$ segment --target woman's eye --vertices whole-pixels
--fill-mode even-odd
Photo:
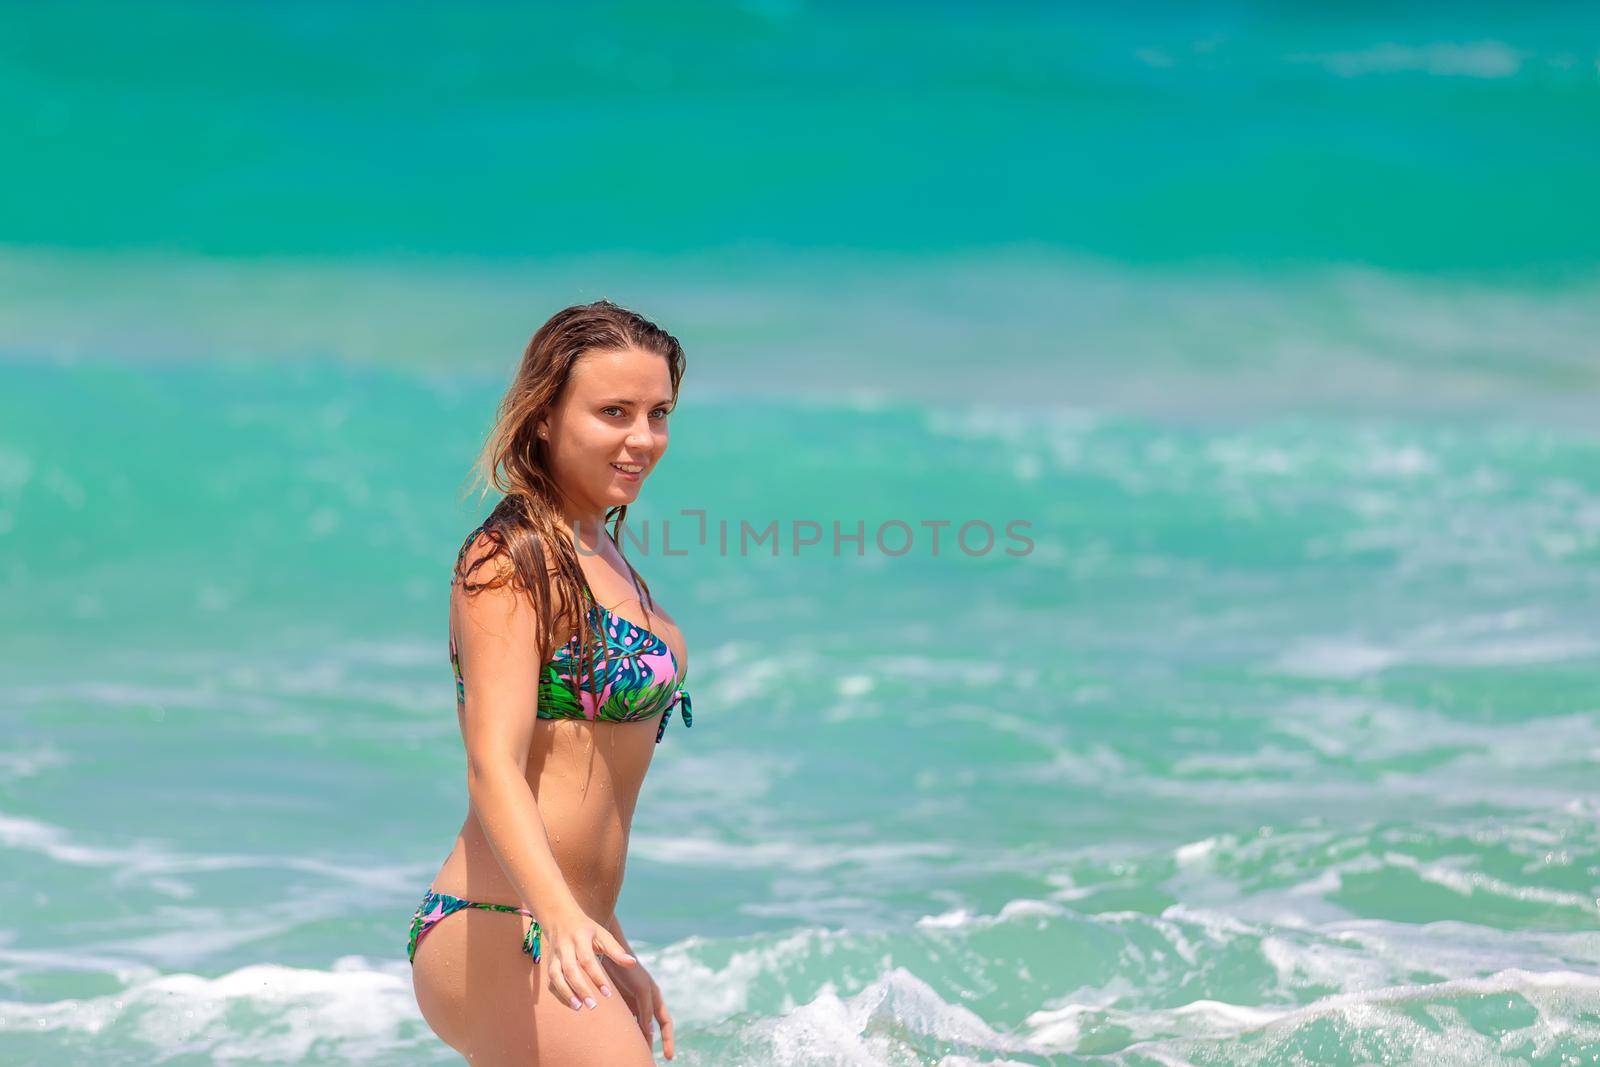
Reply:
[[[622,409],[614,405],[605,407],[601,409],[602,413],[607,415],[614,413],[619,415],[623,414]],[[652,410],[652,417],[665,418],[670,409],[661,408]]]

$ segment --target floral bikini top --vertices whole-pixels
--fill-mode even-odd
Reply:
[[[674,705],[681,705],[684,727],[692,727],[691,697],[678,676],[677,660],[664,639],[599,605],[585,583],[591,602],[588,618],[592,634],[604,642],[606,650],[594,649],[590,655],[601,678],[596,685],[591,674],[577,675],[579,638],[576,634],[542,667],[537,687],[537,716],[542,719],[584,719],[589,721],[634,722],[661,715],[655,742],[661,742]],[[465,703],[465,687],[453,631],[450,636],[449,651],[456,682],[458,705]]]

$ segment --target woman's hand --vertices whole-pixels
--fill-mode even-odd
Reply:
[[[672,1018],[664,1003],[660,988],[643,965],[637,962],[632,966],[625,966],[607,958],[603,963],[615,982],[619,992],[639,1023],[648,1047],[654,1049],[654,1027],[659,1023],[664,1054],[669,1061],[675,1057],[675,1044]]]
[[[638,966],[636,959],[624,949],[611,932],[577,907],[553,914],[548,921],[541,921],[541,956],[547,985],[551,992],[580,1012],[584,1006],[596,1008],[598,996],[611,996],[607,973],[597,956],[597,951],[606,958],[605,962],[619,966],[619,974]]]

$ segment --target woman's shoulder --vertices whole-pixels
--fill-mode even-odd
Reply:
[[[484,586],[498,587],[514,576],[515,568],[504,534],[481,523],[469,533],[458,551],[452,573],[452,585],[459,582],[465,588],[474,590]]]
[[[463,593],[474,594],[486,590],[500,590],[523,599],[534,599],[529,585],[536,581],[541,583],[546,596],[564,604],[560,567],[555,549],[543,544],[539,532],[532,530],[509,531],[487,521],[470,532],[458,551],[451,578],[452,588]]]

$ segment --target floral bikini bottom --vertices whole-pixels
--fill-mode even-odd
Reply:
[[[430,887],[413,917],[407,949],[408,959],[413,965],[417,946],[425,935],[443,919],[465,908],[476,908],[493,911],[516,913],[533,918],[531,911],[517,906],[471,901],[445,893],[436,892]],[[533,920],[523,940],[522,949],[535,962],[540,961],[540,924]]]

